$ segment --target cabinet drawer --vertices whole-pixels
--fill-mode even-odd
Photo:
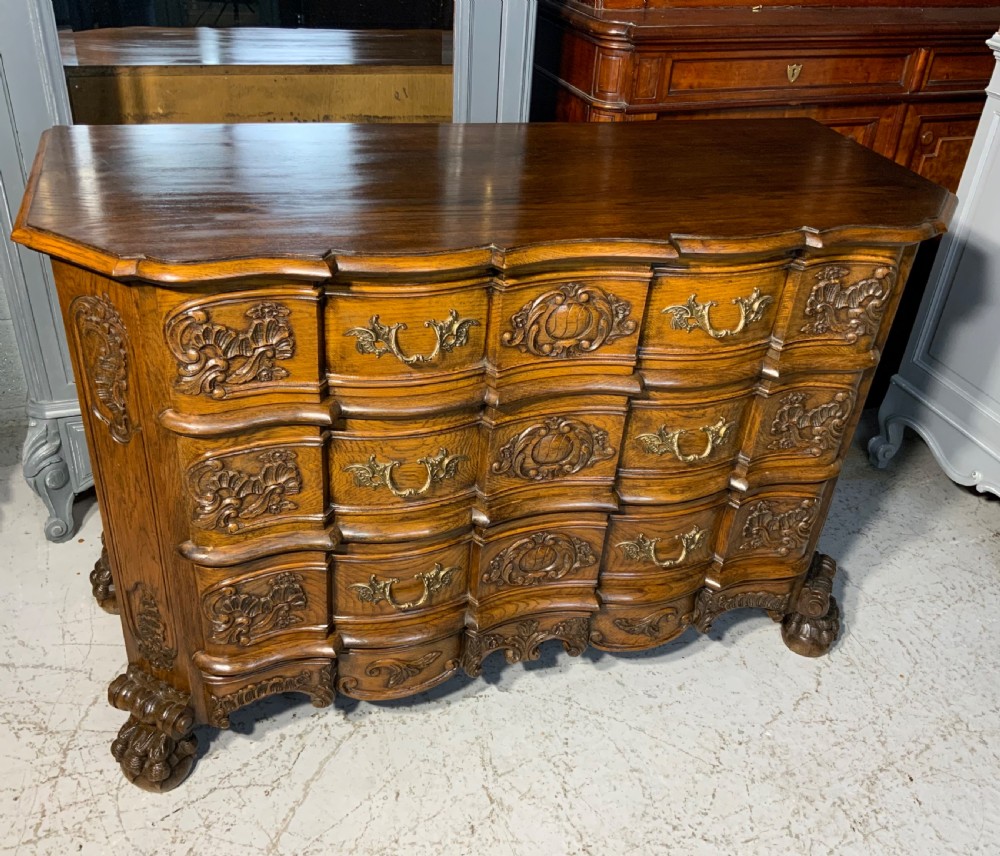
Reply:
[[[460,664],[461,636],[457,634],[418,646],[410,645],[398,648],[383,648],[368,650],[348,650],[338,660],[337,692],[350,697],[369,700],[387,700],[410,695],[429,689],[446,680],[458,670]]]
[[[936,50],[932,51],[928,62],[927,71],[921,87],[922,91],[968,91],[981,92],[988,85],[994,65],[994,58],[990,52],[977,49],[973,52],[965,51],[948,51]]]
[[[912,56],[907,53],[822,54],[799,52],[787,52],[779,55],[756,53],[739,56],[694,56],[676,59],[671,66],[667,91],[669,95],[704,95],[708,97],[724,93],[731,99],[758,99],[762,93],[780,90],[784,101],[797,90],[831,89],[849,93],[907,92]]]

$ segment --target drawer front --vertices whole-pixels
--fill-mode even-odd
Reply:
[[[463,610],[469,583],[470,545],[467,537],[455,543],[439,545],[408,544],[405,549],[394,550],[376,546],[352,545],[349,552],[334,556],[334,588],[333,609],[336,622],[355,619],[361,620],[375,616],[389,617],[421,614],[451,604]]]
[[[479,467],[480,431],[478,419],[464,416],[450,419],[407,420],[396,423],[358,419],[344,420],[344,430],[331,432],[331,483],[337,521],[345,539],[379,541],[440,536],[470,523]]]
[[[307,530],[319,531],[324,528],[328,512],[324,458],[325,435],[318,429],[275,429],[256,433],[251,442],[234,443],[233,439],[211,440],[181,438],[177,440],[180,463],[181,499],[192,543],[201,547],[231,547],[251,541],[261,536]]]
[[[761,556],[771,561],[777,557],[791,559],[804,556],[812,543],[822,516],[822,501],[810,486],[800,493],[780,490],[769,491],[744,499],[733,517],[728,555],[732,557]]]
[[[571,280],[548,278],[521,283],[497,293],[495,312],[495,331],[491,359],[501,375],[515,368],[534,368],[547,373],[570,373],[580,371],[579,364],[634,365],[650,277],[648,268],[640,278],[582,276]]]
[[[504,414],[490,410],[489,445],[484,463],[484,510],[490,524],[527,514],[576,510],[614,509],[617,504],[612,493],[624,426],[626,402],[625,398],[581,397],[566,396],[555,400],[554,405],[521,407]]]
[[[791,52],[778,55],[760,52],[741,55],[689,56],[675,59],[670,67],[667,91],[668,95],[701,95],[712,98],[725,93],[727,100],[760,98],[761,93],[779,90],[787,100],[789,92],[801,90],[834,89],[844,94],[906,93],[912,68],[911,55],[905,52],[891,53],[869,51],[863,54],[822,54],[806,52]]]
[[[896,256],[873,255],[869,258],[832,258],[811,260],[792,272],[789,283],[794,285],[794,298],[786,328],[780,334],[784,342],[792,344],[807,343],[833,347],[842,353],[846,347],[860,353],[871,350],[879,340],[885,319],[899,298],[901,286]]]
[[[690,568],[703,566],[711,560],[714,554],[718,526],[723,507],[716,499],[684,509],[671,511],[630,507],[625,513],[611,516],[603,561],[600,586],[604,591],[606,575],[670,577],[687,572]]]
[[[974,51],[931,50],[926,74],[921,87],[922,91],[946,91],[953,92],[964,91],[981,93],[989,83],[996,60],[989,51],[984,51],[978,48]]]
[[[345,651],[338,660],[337,692],[350,697],[368,700],[386,700],[408,696],[430,689],[451,677],[460,668],[461,635],[457,634],[439,640],[414,646]]]
[[[325,553],[304,552],[264,559],[224,571],[196,566],[200,613],[206,650],[217,655],[238,654],[251,650],[264,643],[293,634],[326,638],[328,622],[328,563]]]
[[[487,330],[488,284],[470,282],[456,288],[430,292],[424,287],[382,289],[328,290],[325,325],[325,349],[330,381],[336,385],[359,379],[369,379],[378,383],[410,384],[443,373],[460,373],[482,363]]]
[[[696,593],[690,593],[655,603],[644,602],[629,606],[613,604],[603,605],[601,609],[592,619],[591,642],[600,649],[616,651],[641,650],[658,646],[681,634],[688,627],[695,608]]]
[[[256,404],[290,400],[318,400],[321,390],[319,344],[319,296],[316,288],[300,285],[274,286],[192,298],[189,293],[158,289],[154,294],[163,315],[163,339],[157,355],[166,380],[166,390],[174,407],[182,412],[229,411],[235,401],[252,400]]]

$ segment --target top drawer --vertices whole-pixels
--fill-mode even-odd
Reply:
[[[994,58],[990,50],[978,50],[972,51],[952,50],[931,50],[926,73],[921,87],[922,91],[946,91],[950,92],[965,91],[981,92],[988,85],[994,66]]]
[[[796,90],[809,90],[830,89],[842,94],[902,93],[908,91],[912,67],[912,54],[907,52],[822,53],[789,50],[778,54],[761,52],[719,55],[701,54],[675,59],[668,70],[666,94],[670,96],[688,96],[696,100],[707,99],[725,93],[728,99],[757,100],[765,93],[780,90],[784,101]]]

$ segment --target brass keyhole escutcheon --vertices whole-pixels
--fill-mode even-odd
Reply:
[[[786,72],[789,83],[795,83],[799,77],[803,68],[803,64],[794,63],[792,64],[788,64],[786,68]]]

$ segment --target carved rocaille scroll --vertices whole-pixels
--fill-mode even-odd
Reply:
[[[855,398],[852,392],[839,391],[826,401],[807,407],[808,395],[802,392],[790,393],[782,397],[770,427],[770,434],[776,438],[768,444],[768,449],[775,450],[802,449],[815,456],[839,447],[848,421],[853,410]]]
[[[141,656],[156,668],[167,670],[172,669],[177,653],[176,649],[167,645],[167,632],[156,595],[150,586],[141,581],[133,586],[130,593],[131,616],[134,624],[133,633]]]
[[[334,696],[333,685],[333,664],[315,670],[304,669],[293,675],[286,676],[280,675],[246,685],[231,693],[212,697],[209,713],[209,724],[219,728],[230,728],[229,715],[243,706],[270,695],[288,692],[296,692],[308,695],[314,707],[324,707],[331,704]]]
[[[367,327],[354,327],[346,331],[344,335],[356,337],[356,348],[359,353],[374,355],[377,359],[389,353],[409,368],[426,365],[435,361],[439,355],[450,353],[457,348],[467,345],[469,340],[469,328],[481,325],[478,320],[460,318],[457,310],[450,309],[448,318],[442,321],[428,320],[424,322],[424,326],[435,331],[435,345],[430,353],[406,355],[399,343],[399,333],[407,329],[407,324],[401,323],[386,325],[381,323],[378,315],[371,316]]]
[[[482,581],[501,587],[505,585],[518,586],[536,586],[546,581],[557,580],[582,568],[596,565],[597,558],[590,544],[581,538],[556,531],[540,531],[519,539],[507,547],[491,560],[488,569],[482,574]]]
[[[511,329],[501,335],[501,342],[505,345],[536,356],[569,358],[595,351],[601,347],[636,332],[638,324],[629,318],[631,311],[630,303],[596,286],[578,282],[566,284],[538,296],[510,318]]]
[[[692,294],[685,304],[668,306],[661,312],[671,314],[671,328],[690,332],[699,329],[715,339],[722,339],[737,335],[763,318],[767,308],[775,299],[771,296],[762,293],[755,287],[748,297],[734,297],[731,302],[739,309],[740,319],[733,328],[715,328],[710,319],[711,310],[718,305],[716,301],[698,302],[696,294]]]
[[[433,594],[446,588],[451,582],[455,574],[460,573],[461,568],[455,567],[444,568],[440,563],[435,563],[433,570],[415,574],[414,578],[422,582],[423,590],[419,599],[408,602],[398,602],[392,592],[392,587],[401,581],[393,577],[382,579],[373,574],[368,583],[352,583],[351,587],[359,601],[374,604],[385,601],[395,610],[401,612],[409,611],[428,604]]]
[[[609,445],[607,432],[582,420],[561,416],[553,416],[545,419],[543,423],[530,426],[511,439],[499,450],[497,460],[491,464],[492,473],[509,475],[531,481],[545,481],[572,475],[584,469],[614,457],[617,452]]]
[[[365,672],[370,677],[378,677],[384,674],[385,678],[384,685],[386,689],[395,689],[418,675],[440,658],[442,651],[430,651],[413,660],[407,660],[392,658],[384,658],[373,661],[367,666]]]
[[[297,458],[295,451],[280,448],[267,451],[254,456],[259,468],[257,472],[247,472],[228,466],[220,458],[212,458],[190,467],[187,479],[189,492],[196,503],[191,519],[199,527],[233,533],[240,531],[248,522],[255,522],[298,507],[289,497],[299,493],[302,487],[302,477],[296,462]]]
[[[293,333],[289,320],[290,310],[281,303],[265,301],[253,304],[244,312],[248,322],[246,329],[240,330],[212,321],[209,312],[201,308],[190,308],[168,319],[164,329],[166,341],[177,362],[178,376],[174,385],[179,392],[189,395],[205,394],[217,399],[224,399],[235,390],[280,380],[288,376],[288,370],[278,365],[279,361],[291,359],[296,351]]]
[[[127,779],[145,790],[161,792],[177,786],[188,774],[193,764],[197,745],[190,733],[194,725],[194,715],[188,695],[151,676],[135,665],[130,665],[126,673],[117,677],[109,686],[108,695],[111,705],[128,713],[129,717],[111,746],[111,751]]]
[[[352,474],[357,487],[369,487],[375,490],[385,488],[396,497],[403,499],[410,499],[427,495],[434,485],[456,477],[461,462],[468,460],[466,455],[451,455],[447,448],[440,448],[437,455],[428,455],[416,461],[426,469],[426,477],[424,483],[418,488],[401,488],[396,480],[395,471],[406,462],[394,459],[381,463],[373,453],[365,463],[345,465],[344,470]]]
[[[871,275],[845,286],[844,281],[850,274],[849,268],[832,265],[821,268],[815,275],[817,281],[808,298],[804,315],[812,320],[801,327],[801,333],[821,335],[834,334],[851,344],[864,336],[871,336],[878,330],[896,278],[894,268],[887,266],[876,266]]]
[[[482,633],[470,630],[466,632],[466,644],[463,652],[462,667],[471,678],[481,675],[483,659],[494,651],[503,650],[507,662],[512,664],[524,660],[537,660],[540,655],[539,646],[546,641],[556,639],[562,641],[567,652],[573,656],[580,656],[589,644],[590,618],[579,617],[559,621],[548,629],[540,629],[539,620],[529,619],[518,622],[511,631],[501,631]]]
[[[126,396],[128,384],[127,334],[121,317],[107,295],[77,297],[69,308],[76,327],[82,359],[90,368],[86,375],[93,397],[93,411],[96,417],[107,425],[113,439],[122,444],[128,443],[136,428],[129,414]]]
[[[743,550],[769,549],[782,556],[800,548],[806,544],[811,534],[814,521],[818,512],[818,501],[813,498],[807,498],[790,508],[782,510],[769,500],[756,501],[742,528],[742,540],[738,549]]]
[[[249,581],[209,590],[202,598],[203,611],[211,623],[210,640],[217,643],[249,646],[266,634],[302,623],[301,611],[307,607],[308,601],[301,574],[285,571],[264,581]]]
[[[702,633],[708,632],[716,618],[727,611],[743,608],[757,608],[767,610],[773,619],[780,620],[788,608],[789,598],[787,594],[781,595],[770,592],[753,592],[744,591],[735,593],[719,592],[704,587],[699,592],[696,602],[694,612],[689,619],[689,623]]]
[[[713,424],[701,427],[697,431],[704,434],[704,448],[699,452],[683,452],[680,447],[681,439],[684,435],[694,432],[683,429],[669,429],[661,425],[655,433],[639,434],[635,439],[646,452],[659,456],[670,454],[682,463],[694,463],[706,460],[722,447],[735,423],[721,416]]]
[[[631,635],[639,635],[654,639],[660,636],[663,631],[662,624],[665,620],[675,617],[678,613],[677,609],[669,607],[658,610],[643,618],[636,620],[624,617],[614,619],[612,624],[620,630]]]

